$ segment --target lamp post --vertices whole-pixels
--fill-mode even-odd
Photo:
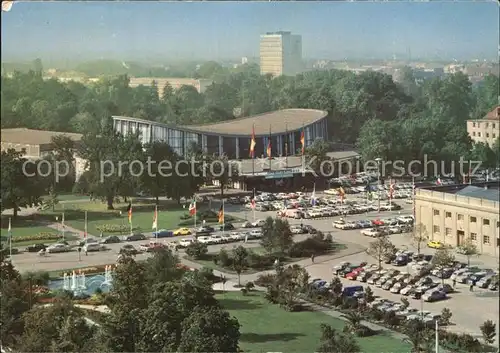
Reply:
[[[377,188],[378,208],[378,212],[380,212],[381,203],[380,196],[381,175],[380,166],[380,162],[383,160],[380,158],[376,158],[375,160],[377,163]]]

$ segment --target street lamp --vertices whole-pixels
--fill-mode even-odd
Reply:
[[[380,162],[383,160],[380,158],[376,158],[375,160],[377,163],[377,186],[378,204],[378,212],[380,212],[381,203],[380,198],[380,191],[381,179]]]

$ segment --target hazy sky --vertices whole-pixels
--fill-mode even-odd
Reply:
[[[2,55],[4,59],[24,57],[31,59],[37,56],[57,58],[118,57],[128,60],[146,56],[208,58],[236,58],[244,56],[258,56],[259,35],[267,31],[286,30],[303,35],[303,54],[305,58],[388,57],[395,53],[400,57],[411,51],[412,57],[440,58],[497,58],[499,31],[499,6],[494,2],[451,2],[414,3],[406,2],[357,2],[147,2],[39,2],[15,3],[10,12],[2,12]]]

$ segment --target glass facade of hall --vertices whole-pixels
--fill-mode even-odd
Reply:
[[[145,144],[155,141],[165,141],[172,147],[174,151],[180,155],[185,155],[189,147],[192,143],[198,144],[206,153],[218,155],[225,154],[232,159],[244,159],[249,158],[250,136],[225,136],[205,134],[200,132],[190,132],[157,123],[122,117],[114,117],[114,126],[116,131],[124,135],[138,131],[140,136],[141,141]],[[271,135],[272,156],[288,156],[300,154],[301,144],[300,139],[302,130],[279,134],[275,134]],[[306,146],[310,145],[317,139],[322,139],[327,140],[327,123],[326,118],[304,127],[305,142]],[[255,157],[265,156],[269,140],[269,136],[256,136]]]

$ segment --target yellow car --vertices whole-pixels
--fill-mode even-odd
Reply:
[[[191,235],[191,233],[190,229],[183,227],[185,228],[180,228],[174,231],[173,234],[175,236],[180,236]]]
[[[428,247],[431,248],[436,249],[440,249],[444,247],[444,246],[441,242],[437,241],[429,241],[427,244]]]

